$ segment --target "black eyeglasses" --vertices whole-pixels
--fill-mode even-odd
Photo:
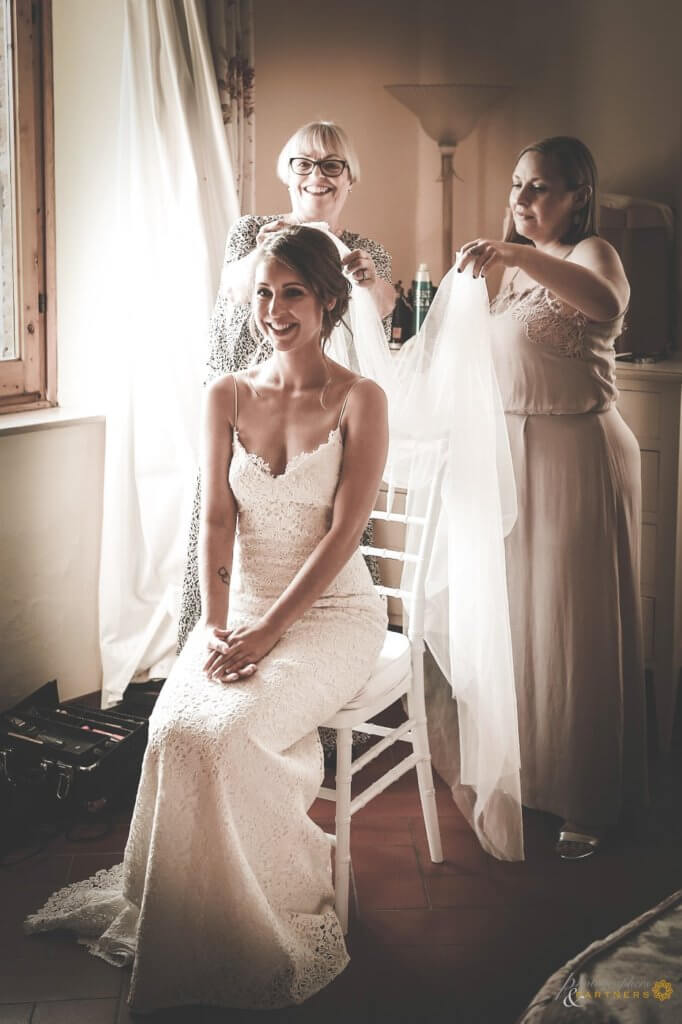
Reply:
[[[348,165],[347,161],[336,158],[325,158],[318,160],[301,157],[292,157],[289,161],[289,167],[296,174],[302,176],[312,173],[314,167],[318,166],[324,176],[331,177],[335,177],[340,176]]]

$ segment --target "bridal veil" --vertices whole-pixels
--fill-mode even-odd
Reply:
[[[492,362],[488,300],[485,283],[453,268],[442,280],[421,330],[396,353],[389,351],[374,303],[366,290],[353,286],[347,330],[339,325],[330,339],[329,356],[375,380],[388,395],[390,442],[385,478],[390,502],[397,488],[405,490],[408,516],[423,517],[432,497],[438,509],[435,536],[426,574],[425,641],[452,692],[446,719],[454,723],[440,756],[448,759],[444,776],[451,785],[453,797],[486,851],[499,859],[523,859],[519,746],[503,540],[516,519],[516,494],[504,416]],[[407,527],[405,551],[416,554],[420,529]],[[430,732],[438,732],[437,707],[428,702]],[[401,586],[408,591],[414,564],[406,561]],[[349,250],[332,236],[342,256]]]

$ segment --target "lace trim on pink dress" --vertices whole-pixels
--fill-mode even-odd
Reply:
[[[541,285],[536,285],[515,294],[509,283],[491,303],[491,314],[498,315],[508,313],[522,325],[527,338],[531,343],[544,345],[563,357],[582,359],[587,355],[586,330],[589,320],[583,312],[568,307]]]

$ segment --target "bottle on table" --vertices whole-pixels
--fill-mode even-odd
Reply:
[[[415,278],[412,284],[413,302],[413,316],[412,333],[416,334],[421,326],[425,318],[432,300],[433,290],[428,267],[425,263],[420,263],[416,273]]]
[[[412,334],[412,318],[413,312],[405,297],[402,281],[398,281],[395,285],[396,295],[396,299],[392,315],[391,339],[388,346],[393,350],[398,350]]]

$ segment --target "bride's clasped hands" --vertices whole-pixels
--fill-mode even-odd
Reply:
[[[210,678],[224,682],[231,683],[250,677],[256,672],[257,664],[275,645],[280,637],[279,632],[269,623],[261,620],[254,624],[231,629],[207,626],[206,644],[209,655],[203,666],[204,673]]]

